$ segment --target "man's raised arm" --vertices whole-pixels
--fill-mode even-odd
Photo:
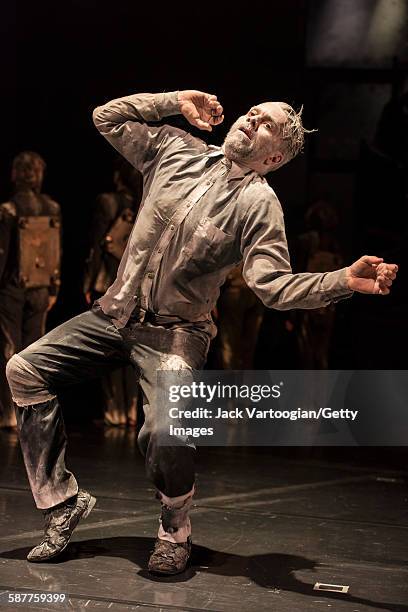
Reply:
[[[166,93],[154,94],[147,93],[131,95],[113,100],[102,106],[97,107],[93,113],[93,120],[98,130],[131,164],[142,172],[146,171],[146,165],[155,158],[158,152],[178,139],[185,137],[186,133],[181,130],[165,125],[158,127],[147,124],[160,121],[164,118],[173,115],[182,114],[189,123],[200,129],[211,131],[211,126],[221,123],[223,119],[221,107],[216,96],[195,90],[185,90]]]
[[[167,116],[179,114],[178,92],[157,94],[136,94],[113,100],[102,106],[97,107],[92,114],[95,125],[101,134],[135,167],[143,172],[146,163],[154,158],[162,146],[172,139],[179,137],[184,132],[165,126],[150,126],[147,122],[157,122]]]

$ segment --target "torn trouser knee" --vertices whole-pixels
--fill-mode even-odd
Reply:
[[[191,372],[193,368],[181,357],[179,355],[173,354],[162,353],[160,357],[160,361],[159,370],[172,371],[178,371],[182,370]]]
[[[46,382],[35,367],[18,354],[15,354],[8,362],[6,368],[6,375],[11,392],[13,401],[20,407],[29,406],[36,404],[45,402],[54,399],[55,395],[50,393]]]

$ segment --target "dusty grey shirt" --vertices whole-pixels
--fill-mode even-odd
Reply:
[[[292,274],[287,246],[282,208],[275,193],[263,177],[226,159],[219,147],[210,146],[185,131],[166,125],[154,126],[156,122],[167,116],[180,114],[176,92],[160,94],[138,94],[114,100],[95,109],[93,116],[97,129],[144,176],[144,192],[142,204],[114,283],[99,301],[101,307],[118,328],[125,326],[129,320],[144,321],[147,312],[154,313],[156,321],[183,327],[192,325],[213,335],[214,329],[210,313],[216,302],[220,288],[232,267],[243,261],[243,276],[248,285],[267,306],[281,310],[297,308],[318,308],[352,294],[347,285],[345,268],[334,272]]]

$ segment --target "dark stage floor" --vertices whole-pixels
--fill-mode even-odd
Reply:
[[[5,592],[35,593],[52,592],[69,594],[70,604],[21,605],[20,609],[54,610],[71,609],[194,611],[267,611],[288,612],[325,610],[359,612],[375,610],[408,611],[408,540],[407,489],[401,469],[406,463],[407,451],[388,451],[386,465],[382,455],[371,449],[336,449],[331,452],[305,449],[198,449],[198,492],[192,517],[195,548],[192,567],[184,574],[174,578],[155,579],[146,574],[145,568],[157,529],[158,503],[153,498],[153,490],[144,477],[143,463],[135,445],[134,434],[119,430],[96,429],[70,432],[69,463],[83,486],[98,496],[98,503],[90,518],[80,524],[65,555],[52,564],[34,565],[24,561],[29,548],[37,542],[41,534],[42,517],[35,508],[26,481],[16,435],[9,432],[0,432],[0,492],[1,496],[0,589],[4,603]],[[349,594],[315,592],[313,585],[317,582],[349,586]],[[2,603],[1,610],[16,610],[18,606]]]

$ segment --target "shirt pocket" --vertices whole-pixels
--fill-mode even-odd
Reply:
[[[212,222],[210,218],[204,217],[198,224],[195,230],[182,250],[182,267],[192,271],[195,269],[203,273],[214,271],[226,265],[231,256],[231,249],[234,239],[232,235],[225,232],[219,228]]]

